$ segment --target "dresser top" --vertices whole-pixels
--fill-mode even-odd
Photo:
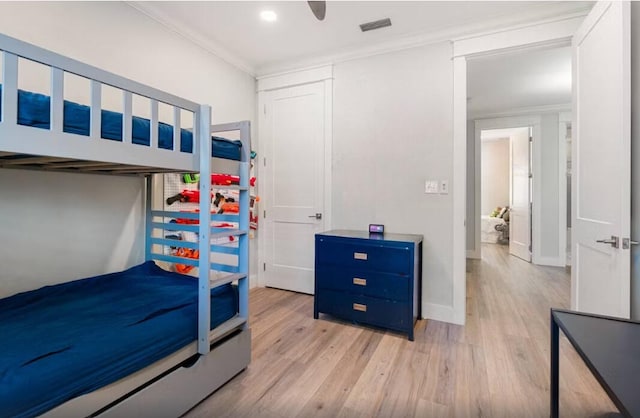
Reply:
[[[351,238],[388,241],[407,242],[419,243],[423,241],[423,236],[414,234],[396,234],[392,233],[376,234],[371,234],[367,231],[351,230],[332,230],[316,234],[317,235]]]

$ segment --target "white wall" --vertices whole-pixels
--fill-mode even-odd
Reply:
[[[143,236],[141,195],[143,188],[141,179],[57,174],[22,171],[0,170],[0,210],[0,236],[5,244],[0,251],[1,280],[0,296],[58,281],[117,270],[141,261],[143,257],[139,244]],[[0,2],[0,29],[3,33],[197,102],[207,103],[213,106],[212,121],[218,123],[249,119],[255,120],[255,79],[212,55],[122,2]]]
[[[541,115],[541,168],[540,173],[534,173],[534,181],[539,178],[542,183],[541,192],[541,217],[540,234],[541,238],[540,255],[543,261],[562,258],[564,267],[564,258],[565,248],[559,248],[560,236],[560,194],[559,190],[560,176],[565,176],[564,172],[560,173],[559,166],[559,119],[557,113]]]
[[[637,241],[640,236],[640,3],[631,2],[631,101],[632,116],[631,137],[631,173],[632,177],[631,186],[631,237]],[[631,247],[631,319],[640,320],[640,246],[636,245]]]
[[[510,180],[510,140],[509,137],[492,140],[482,141],[481,150],[481,215],[489,215],[498,207],[504,207],[509,205],[510,197],[509,188]]]
[[[116,271],[144,260],[143,182],[140,178],[61,173],[43,173],[35,171],[0,169],[0,193],[3,197],[0,201],[0,232],[3,244],[0,250],[0,297],[46,285],[106,272]]]
[[[451,308],[453,287],[452,195],[424,194],[425,179],[452,179],[452,120],[453,70],[450,43],[442,43],[335,64],[334,74],[333,179],[333,228],[365,229],[368,223],[384,223],[388,232],[424,234],[423,273],[423,315],[434,318],[435,312]]]

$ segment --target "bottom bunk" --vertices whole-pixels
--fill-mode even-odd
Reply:
[[[185,390],[195,392],[207,391],[174,411],[163,409],[166,414],[181,413],[246,367],[250,356],[250,341],[248,329],[220,344],[230,354],[216,348],[206,356],[197,356],[194,342],[197,338],[198,282],[191,277],[165,271],[151,261],[120,272],[74,281],[19,294],[0,300],[0,416],[35,416],[62,405],[59,410],[63,416],[76,409],[79,416],[112,410],[128,411],[112,402],[130,399],[155,399],[164,389],[165,402],[171,402],[170,388],[190,383],[184,379],[195,379]],[[226,328],[230,332],[241,328],[241,321],[234,321],[238,312],[238,295],[236,287],[229,284],[211,290],[211,329],[227,323],[237,324]],[[90,398],[94,391],[110,394],[103,402],[97,402]],[[147,404],[155,417],[158,405]],[[151,398],[149,389],[153,386],[159,388]],[[128,403],[131,407],[140,408],[140,401]],[[217,365],[225,365],[217,378]],[[176,391],[176,404],[184,403]],[[65,409],[65,403],[71,404],[72,409]],[[81,400],[74,406],[74,398]]]

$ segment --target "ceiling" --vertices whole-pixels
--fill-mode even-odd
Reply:
[[[159,1],[155,2],[129,2],[129,4],[231,63],[253,74],[260,75],[291,68],[337,61],[359,54],[392,49],[437,40],[446,40],[503,26],[519,24],[566,14],[583,13],[591,7],[592,2],[551,2],[529,1],[516,2],[396,1],[328,1],[325,21],[316,20],[305,1],[205,1],[201,2],[179,1]],[[364,33],[360,31],[358,24],[389,17],[394,26]],[[274,10],[278,16],[277,21],[269,23],[261,20],[259,15],[262,10]]]
[[[542,111],[569,106],[571,102],[571,48],[567,47],[535,50],[516,53],[497,55],[469,60],[467,66],[468,78],[467,82],[468,110],[469,119],[497,116],[508,113],[516,113],[520,110],[535,108]]]

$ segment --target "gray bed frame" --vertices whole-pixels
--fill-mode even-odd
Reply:
[[[0,57],[2,61],[2,117],[0,123],[0,167],[120,175],[146,176],[146,260],[191,264],[198,267],[198,340],[155,363],[106,387],[68,401],[43,415],[52,417],[96,416],[113,417],[136,416],[171,417],[180,416],[247,367],[251,357],[251,333],[248,325],[249,257],[249,215],[250,125],[248,121],[211,126],[211,107],[198,104],[105,71],[10,37],[0,33]],[[240,185],[223,186],[239,192],[239,215],[211,214],[211,202],[201,198],[199,212],[180,216],[198,220],[198,225],[178,225],[168,221],[178,213],[154,208],[154,178],[157,173],[200,172],[200,196],[207,196],[211,190],[211,174],[215,172],[240,176]],[[51,128],[47,130],[17,124],[18,70],[20,57],[44,64],[51,69]],[[63,133],[64,72],[88,78],[91,86],[90,137]],[[101,139],[101,93],[103,84],[123,90],[123,142]],[[239,308],[237,315],[214,329],[210,328],[210,289],[229,283],[238,284]],[[132,95],[139,95],[149,99],[151,110],[150,147],[132,144]],[[240,162],[211,157],[211,133],[238,131],[242,146]],[[181,230],[199,233],[198,243],[180,242],[182,246],[199,250],[199,259],[187,259],[166,254],[165,248],[173,243],[163,238],[165,230]],[[174,150],[158,149],[158,109],[161,102],[174,108]],[[219,246],[211,245],[213,239],[230,235],[237,237],[237,246],[230,250],[236,257],[235,266],[212,262],[212,255]],[[180,152],[180,115],[183,110],[193,113],[194,150],[192,154]],[[237,222],[238,228],[228,229],[211,227],[212,221]]]

